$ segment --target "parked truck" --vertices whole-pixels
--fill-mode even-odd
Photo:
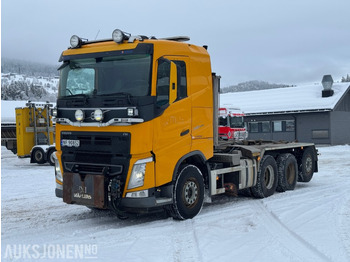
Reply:
[[[231,106],[227,106],[223,107],[219,107],[219,125],[218,130],[219,134],[219,138],[225,140],[246,140],[248,137],[248,133],[245,126],[244,119],[244,114],[241,110],[240,108],[236,108]]]
[[[258,198],[265,198],[278,191],[293,190],[297,181],[308,182],[318,169],[316,147],[310,143],[280,143],[257,141],[242,141],[238,144],[231,141],[219,141],[218,136],[219,91],[220,77],[211,71],[210,58],[206,48],[186,43],[189,37],[175,37],[160,39],[153,37],[133,36],[116,28],[111,39],[89,41],[74,35],[70,40],[71,46],[61,54],[60,79],[57,107],[53,112],[56,118],[56,151],[55,158],[56,196],[63,198],[64,203],[82,205],[97,209],[112,209],[122,218],[130,213],[165,211],[175,219],[191,219],[201,211],[205,194],[209,197],[224,193],[237,194],[242,191]]]

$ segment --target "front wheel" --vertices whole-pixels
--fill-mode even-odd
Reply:
[[[201,172],[196,166],[192,165],[186,165],[180,172],[176,180],[173,192],[173,203],[171,207],[170,214],[174,219],[179,219],[181,220],[190,219],[196,216],[201,210],[203,205],[204,197],[204,184],[203,177]]]

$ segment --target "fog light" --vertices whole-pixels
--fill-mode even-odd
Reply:
[[[82,39],[77,36],[78,35],[73,35],[70,39],[70,44],[72,48],[76,48],[80,47],[82,43]]]
[[[83,121],[84,119],[84,112],[81,110],[79,109],[75,111],[75,117],[77,121]]]
[[[148,190],[141,190],[143,191],[130,192],[126,194],[126,197],[131,198],[141,198],[148,197]]]
[[[103,113],[101,109],[96,109],[94,112],[94,119],[97,121],[102,121],[103,119]]]

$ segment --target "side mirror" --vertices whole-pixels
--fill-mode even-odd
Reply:
[[[169,92],[169,104],[171,104],[176,100],[177,96],[178,78],[177,75],[177,67],[175,63],[174,62],[170,62],[170,75]]]

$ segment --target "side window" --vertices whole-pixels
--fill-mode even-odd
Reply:
[[[175,60],[171,61],[174,62],[177,66],[178,81],[177,100],[183,99],[183,98],[187,97],[187,78],[186,67],[186,63],[183,61]]]
[[[159,59],[158,63],[157,78],[157,86],[156,90],[157,94],[157,105],[160,106],[167,104],[169,101],[169,94],[170,74],[170,61],[163,59]]]

